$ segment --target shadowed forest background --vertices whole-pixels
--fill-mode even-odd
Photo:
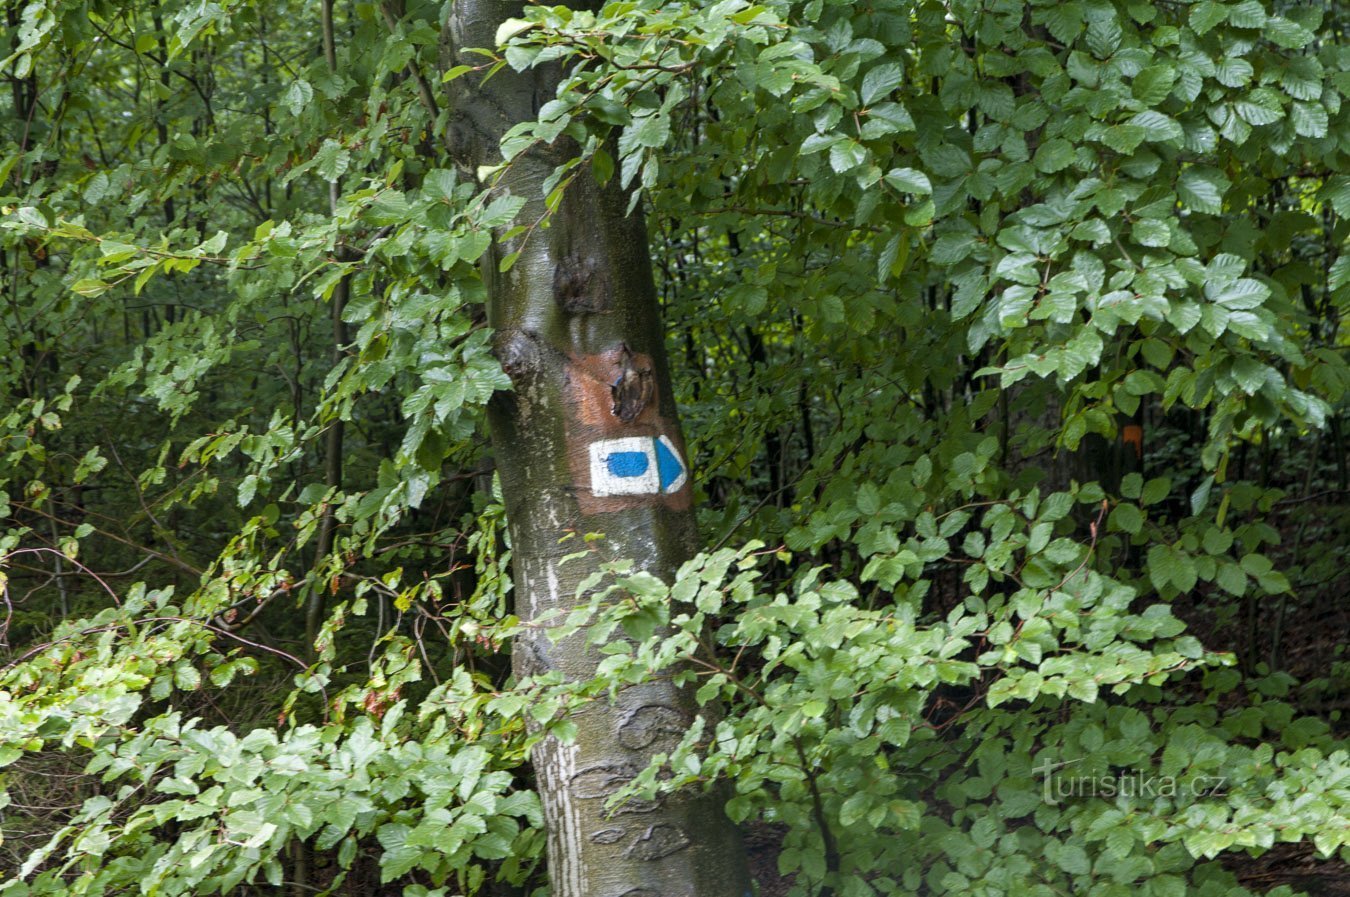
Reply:
[[[449,64],[442,29],[450,4],[335,0],[1,0],[0,207],[0,897],[137,894],[517,895],[547,887],[541,813],[526,752],[544,735],[568,736],[566,708],[665,669],[687,679],[711,715],[630,784],[642,796],[723,781],[764,895],[1350,895],[1350,707],[1346,309],[1350,301],[1350,9],[1339,3],[950,0],[611,2],[591,12],[524,6],[473,68]],[[607,643],[611,658],[593,683],[512,674],[511,548],[484,412],[511,383],[493,351],[484,277],[507,276],[514,258],[482,266],[494,238],[535,238],[576,179],[619,180],[644,213],[704,551],[671,584],[613,564],[566,624]],[[563,72],[558,97],[502,141],[502,166],[456,167],[445,144],[459,79],[552,66]],[[1213,795],[1043,799],[1046,763],[1100,776],[1133,770],[1226,781]],[[540,218],[497,184],[514,159],[539,146],[558,153]],[[604,536],[569,533],[579,555]]]

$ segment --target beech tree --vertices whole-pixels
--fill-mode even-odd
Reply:
[[[581,632],[555,643],[546,624],[584,607],[586,582],[608,561],[631,561],[632,569],[669,581],[702,547],[691,506],[692,486],[666,359],[665,335],[651,270],[643,215],[615,178],[601,184],[585,169],[552,201],[541,188],[559,167],[577,161],[579,147],[568,137],[536,142],[503,165],[500,144],[514,126],[530,125],[557,94],[560,67],[546,66],[518,73],[508,69],[476,70],[452,82],[449,151],[471,179],[477,171],[502,168],[492,185],[504,195],[524,198],[516,218],[536,225],[507,228],[482,259],[496,355],[513,384],[489,405],[494,449],[511,536],[516,612],[526,625],[513,644],[513,668],[521,680],[554,670],[575,681],[594,680],[603,654]],[[743,849],[714,794],[611,800],[652,761],[678,744],[701,710],[691,693],[663,675],[570,714],[572,736],[536,744],[531,756],[548,825],[551,892],[562,897],[688,894],[741,897],[750,891]],[[482,52],[517,21],[522,4],[463,0],[452,5],[446,35],[449,67],[478,68]],[[601,538],[578,552],[576,537]]]

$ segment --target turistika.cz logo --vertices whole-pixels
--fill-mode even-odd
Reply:
[[[1222,794],[1226,784],[1226,776],[1204,775],[1183,778],[1140,770],[1124,770],[1095,775],[1071,775],[1060,772],[1081,762],[1083,758],[1057,762],[1047,761],[1031,770],[1042,778],[1044,800],[1050,804],[1076,798],[1093,798],[1106,799],[1118,797],[1150,799],[1171,798],[1199,799]]]

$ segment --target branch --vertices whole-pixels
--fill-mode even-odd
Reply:
[[[430,86],[415,63],[411,60],[405,65],[405,70],[416,82],[420,99],[427,110],[433,123],[440,113]],[[387,4],[381,1],[379,8],[383,18],[391,33],[395,33],[397,29],[397,22]]]

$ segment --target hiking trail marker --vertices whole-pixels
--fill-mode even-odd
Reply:
[[[591,494],[598,497],[624,495],[673,495],[684,486],[688,478],[688,469],[677,448],[666,435],[654,436],[637,436],[598,440],[589,445]]]
[[[654,360],[648,355],[631,351],[626,344],[620,343],[596,353],[568,357],[565,369],[564,401],[566,406],[565,433],[567,462],[572,489],[582,516],[590,516],[652,507],[682,513],[690,508],[693,490],[688,456],[676,422],[663,416]]]

